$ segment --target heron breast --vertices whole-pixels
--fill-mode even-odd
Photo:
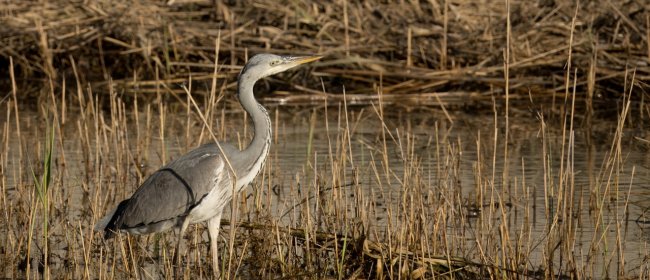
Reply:
[[[198,223],[209,219],[221,212],[223,208],[230,198],[230,182],[228,172],[224,169],[225,165],[222,160],[214,170],[210,177],[215,179],[210,180],[211,189],[199,202],[199,204],[194,207],[189,214],[190,223]]]

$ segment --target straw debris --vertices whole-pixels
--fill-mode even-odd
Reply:
[[[291,80],[303,92],[322,92],[317,79],[323,79],[326,93],[337,96],[342,92],[341,84],[346,84],[348,98],[362,99],[375,94],[380,86],[388,99],[399,99],[411,94],[423,103],[439,104],[432,94],[445,93],[452,99],[443,98],[442,102],[458,102],[458,95],[479,99],[487,93],[499,93],[505,82],[503,75],[506,38],[506,10],[504,1],[494,1],[364,2],[333,1],[325,3],[315,1],[287,2],[279,5],[273,1],[50,1],[37,5],[22,1],[10,1],[1,7],[0,56],[4,60],[13,57],[23,83],[37,79],[45,85],[49,77],[56,81],[56,75],[74,76],[71,64],[75,63],[82,81],[104,92],[107,79],[135,94],[153,92],[163,83],[169,91],[182,94],[182,90],[172,84],[192,80],[204,81],[212,78],[217,40],[219,52],[219,77],[232,82],[248,56],[261,52],[288,54],[326,54],[328,58],[315,66],[311,77]],[[562,92],[569,48],[572,48],[572,64],[578,68],[578,87],[586,89],[584,98],[617,97],[625,84],[625,69],[635,69],[638,81],[650,79],[650,60],[648,6],[639,1],[578,2],[573,43],[569,41],[576,2],[559,0],[511,1],[510,97],[527,97],[529,93],[546,96]],[[299,96],[275,96],[283,101],[305,102],[312,98],[321,99],[323,95]],[[638,82],[646,91],[647,83]]]

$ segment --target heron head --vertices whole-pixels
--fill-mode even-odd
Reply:
[[[255,80],[279,73],[300,65],[320,59],[323,56],[286,56],[270,54],[258,54],[249,59],[249,60],[242,70],[240,75],[248,75]]]

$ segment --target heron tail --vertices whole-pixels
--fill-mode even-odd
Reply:
[[[96,223],[94,229],[96,231],[104,231],[104,239],[111,239],[120,228],[120,225],[118,225],[118,221],[126,207],[130,199],[126,199],[119,203],[119,205]]]

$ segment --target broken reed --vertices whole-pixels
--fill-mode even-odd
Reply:
[[[157,1],[142,1],[135,5],[128,1],[101,0],[70,5],[68,1],[55,0],[40,8],[27,2],[11,1],[0,8],[2,19],[7,23],[2,30],[0,56],[7,60],[13,56],[21,80],[32,81],[34,77],[72,77],[75,71],[84,87],[89,84],[105,95],[109,76],[120,89],[136,94],[165,92],[182,96],[183,90],[177,87],[164,87],[160,80],[169,84],[186,82],[190,77],[197,81],[212,81],[214,73],[214,40],[219,36],[220,79],[235,77],[250,54],[265,52],[284,54],[327,54],[327,62],[317,64],[313,76],[323,79],[325,90],[308,88],[304,77],[296,77],[293,82],[303,91],[315,93],[334,93],[327,98],[341,98],[340,79],[345,80],[348,95],[368,104],[375,97],[377,81],[381,75],[386,99],[399,103],[438,105],[471,99],[489,107],[491,95],[483,94],[492,90],[505,94],[503,51],[509,49],[509,94],[514,98],[528,98],[529,94],[547,96],[565,94],[567,55],[572,52],[572,64],[578,68],[580,100],[589,104],[601,101],[601,97],[620,97],[625,84],[625,69],[637,68],[638,81],[648,80],[650,76],[650,17],[641,3],[615,0],[602,5],[592,1],[572,1],[566,0],[526,2],[490,1],[486,2],[441,0],[416,2],[392,1],[369,1],[364,3],[303,1],[281,5],[269,0],[224,2],[196,1],[190,4],[180,1],[170,1],[170,6]],[[325,95],[290,95],[276,98],[291,102],[321,100]]]

